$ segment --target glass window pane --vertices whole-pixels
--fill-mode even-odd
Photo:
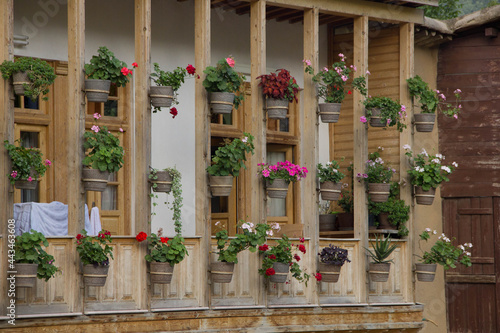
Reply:
[[[22,142],[22,146],[28,148],[32,147],[35,148],[39,148],[39,133],[37,132],[29,132],[21,131],[20,136]]]
[[[268,198],[267,215],[270,216],[276,217],[277,216],[286,216],[286,199]]]
[[[284,132],[289,132],[289,118],[285,118],[287,119],[280,119],[279,124],[279,131]]]
[[[106,116],[117,117],[118,101],[116,100],[109,100],[104,103],[104,116]]]
[[[14,107],[16,108],[20,108],[22,107],[21,102],[21,96],[16,94],[15,96],[14,103]]]
[[[101,199],[101,209],[104,210],[117,210],[117,185],[108,185],[104,191],[102,192]]]
[[[21,203],[32,202],[39,202],[39,193],[38,186],[36,189],[32,190],[21,190]]]
[[[223,124],[227,125],[231,125],[232,123],[232,113],[230,114],[223,114]]]
[[[33,109],[37,110],[40,108],[39,105],[39,97],[35,100],[33,100],[25,96],[24,97],[24,108],[27,109]]]
[[[225,197],[215,196],[211,198],[211,212],[214,213],[227,213],[228,211],[228,197]]]

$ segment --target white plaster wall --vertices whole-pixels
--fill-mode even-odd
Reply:
[[[195,187],[194,140],[195,136],[194,97],[194,79],[188,79],[179,91],[178,116],[173,120],[167,109],[152,115],[152,167],[161,169],[175,165],[182,173],[184,205],[182,209],[184,236],[195,236]],[[25,55],[57,60],[67,60],[67,9],[65,0],[15,0],[15,34],[24,34],[30,37],[28,47],[15,48],[15,55]],[[185,2],[152,0],[152,62],[158,62],[163,69],[169,70],[179,66],[194,65],[194,6],[192,2]],[[86,0],[86,49],[85,60],[89,60],[99,46],[105,45],[130,67],[134,59],[134,20],[132,0]],[[250,74],[250,21],[248,15],[240,15],[215,8],[212,12],[212,46],[211,55],[213,64],[231,54],[236,59],[236,68],[245,73]],[[299,23],[291,25],[287,22],[277,22],[273,20],[267,24],[267,66],[269,71],[285,67],[295,76],[300,86],[303,86],[303,25]],[[155,208],[156,214],[152,221],[152,232],[162,227],[167,235],[173,234],[172,215],[170,209],[162,203],[168,199],[161,193],[157,201],[161,204]],[[320,124],[320,162],[328,161],[328,125]],[[320,29],[320,67],[325,66],[327,56],[326,29],[323,25]],[[200,74],[203,69],[196,69]]]

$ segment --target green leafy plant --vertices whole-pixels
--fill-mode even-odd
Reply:
[[[250,222],[239,221],[242,222],[239,227],[242,232],[237,234],[234,238],[229,239],[228,233],[226,229],[221,230],[216,233],[215,237],[217,241],[217,249],[218,261],[232,263],[238,263],[237,254],[247,249],[252,252],[256,252],[258,246],[265,243],[267,235],[272,235],[272,229],[280,228],[278,224],[273,225],[272,227],[264,223],[260,223],[256,225]],[[220,221],[215,224],[218,225]]]
[[[295,79],[288,70],[284,69],[279,69],[275,71],[279,74],[274,73],[262,75],[256,78],[260,80],[259,86],[262,87],[263,93],[266,97],[270,98],[279,99],[285,99],[291,102],[298,102],[297,96],[299,91],[299,87]]]
[[[127,68],[127,64],[115,57],[114,53],[107,48],[103,46],[98,48],[98,54],[92,56],[89,63],[84,65],[84,69],[87,79],[109,80],[118,87],[125,86],[129,81],[128,75],[132,76],[132,70]]]
[[[457,89],[454,91],[455,99],[454,105],[450,103],[446,102],[446,96],[438,90],[431,90],[428,84],[418,75],[413,78],[407,79],[408,86],[411,97],[418,99],[423,114],[424,113],[435,113],[436,111],[440,111],[445,115],[457,119],[462,107],[461,104],[461,90]]]
[[[353,184],[354,181],[353,176],[353,168],[352,161],[347,168],[348,174],[349,172],[350,183],[345,183],[342,185],[340,198],[337,202],[338,205],[343,209],[345,213],[352,213],[353,211],[354,206],[353,201],[353,195],[354,191]]]
[[[390,260],[387,259],[397,247],[397,244],[391,244],[391,240],[390,236],[384,239],[380,239],[377,235],[375,242],[371,242],[372,247],[373,251],[365,247],[365,249],[371,257],[374,263],[383,263],[392,262],[392,259]]]
[[[178,67],[171,71],[162,71],[158,63],[153,63],[154,71],[150,75],[154,82],[158,86],[171,86],[174,92],[173,100],[172,105],[178,104],[177,98],[178,96],[177,91],[185,81],[185,78],[190,76],[194,77],[196,70],[192,65],[188,65],[186,68]],[[155,107],[153,112],[157,112],[161,110],[160,107]]]
[[[0,66],[0,72],[2,72],[2,77],[7,80],[15,73],[22,72],[26,72],[30,83],[28,84],[23,84],[25,91],[23,95],[35,101],[39,95],[46,95],[49,91],[48,86],[52,85],[57,77],[52,67],[45,61],[29,57],[22,57],[18,58],[14,61],[5,60]],[[47,100],[48,98],[44,96],[43,100]]]
[[[33,148],[27,148],[23,146],[21,140],[16,140],[20,146],[10,144],[8,140],[4,140],[4,146],[7,150],[12,163],[12,171],[7,175],[12,185],[17,180],[25,180],[30,181],[35,180],[35,181],[44,176],[47,169],[52,163],[49,159],[43,160],[43,155],[39,149]]]
[[[122,167],[124,162],[123,158],[124,154],[124,150],[120,143],[119,138],[111,133],[106,126],[99,127],[96,124],[91,127],[91,130],[84,133],[84,148],[89,151],[83,160],[83,165],[102,171],[117,172]],[[95,112],[94,117],[96,121],[102,116]],[[120,131],[124,131],[121,128]]]
[[[406,236],[410,233],[406,226],[406,222],[409,220],[410,206],[405,204],[407,203],[403,200],[393,197],[389,197],[388,202],[369,202],[369,210],[371,214],[378,215],[382,213],[387,213],[389,223],[393,225],[398,227],[398,235],[402,236]]]
[[[317,166],[317,175],[320,182],[321,183],[323,183],[327,181],[331,181],[335,183],[337,183],[341,181],[345,176],[342,172],[339,171],[340,167],[338,162],[334,160],[330,161],[332,162],[327,162],[325,166],[323,166],[320,162]]]
[[[287,183],[299,181],[304,178],[305,178],[308,172],[307,168],[296,165],[288,161],[283,162],[278,162],[274,165],[269,165],[265,163],[260,163],[257,165],[261,167],[259,172],[265,180],[269,180],[271,185],[275,179],[284,179]]]
[[[16,263],[38,264],[37,273],[37,278],[47,281],[59,271],[59,268],[54,265],[54,257],[46,252],[41,246],[47,247],[50,245],[43,234],[32,229],[30,232],[26,232],[21,235],[16,236],[14,250],[15,252],[14,259]]]
[[[452,268],[456,268],[456,264],[459,263],[467,267],[472,266],[470,249],[473,247],[472,243],[466,243],[462,245],[455,246],[451,243],[456,239],[454,238],[450,239],[443,233],[439,236],[437,241],[432,245],[429,251],[423,251],[421,247],[421,241],[429,241],[431,234],[435,235],[438,233],[434,230],[433,232],[430,228],[426,228],[419,236],[419,247],[422,253],[420,261],[425,264],[437,264],[442,265],[445,270]]]
[[[379,147],[377,151],[369,154],[368,159],[366,163],[365,174],[358,173],[357,177],[359,181],[364,180],[365,184],[374,183],[389,183],[392,177],[396,170],[389,166],[384,161],[380,156],[380,151],[382,151],[384,147]]]
[[[373,114],[372,109],[381,109],[381,120],[385,125],[384,130],[388,127],[397,126],[397,128],[401,133],[405,127],[406,129],[406,124],[403,123],[406,117],[406,107],[388,97],[383,97],[378,96],[374,97],[370,97],[366,98],[363,102],[365,106],[366,117],[362,116],[360,120],[365,123],[370,120]]]
[[[307,287],[307,285],[310,275],[302,271],[298,262],[302,258],[297,254],[291,255],[294,248],[304,254],[306,253],[306,249],[304,245],[304,240],[302,237],[299,245],[293,245],[287,236],[283,234],[282,238],[277,240],[275,245],[270,247],[266,244],[259,246],[259,253],[263,254],[262,266],[258,273],[266,278],[268,278],[276,273],[272,265],[277,262],[290,265],[290,271],[295,279],[300,282],[305,282]]]
[[[181,262],[188,253],[184,243],[184,239],[179,235],[174,236],[171,240],[167,237],[161,237],[162,231],[160,228],[157,234],[153,233],[149,236],[144,232],[140,232],[136,237],[136,241],[141,242],[147,239],[148,245],[148,254],[146,254],[145,259],[148,262],[166,262],[173,266]]]
[[[458,165],[455,161],[449,166],[443,164],[444,156],[440,154],[430,155],[423,148],[421,153],[413,157],[413,153],[410,146],[406,145],[403,147],[406,151],[405,155],[409,158],[409,161],[411,168],[407,171],[411,179],[411,184],[417,186],[421,186],[424,191],[428,191],[431,187],[436,188],[443,182],[449,181],[448,175],[452,173]]]
[[[206,76],[203,82],[203,85],[208,92],[226,92],[235,93],[234,106],[237,110],[244,98],[244,93],[235,94],[242,91],[245,78],[245,76],[241,75],[234,70],[235,60],[231,57],[223,59],[219,60],[216,66],[208,66],[204,71]]]
[[[113,258],[113,248],[109,245],[112,241],[110,232],[102,230],[99,232],[97,236],[88,236],[86,231],[82,229],[81,233],[76,236],[76,248],[83,265],[87,265],[102,266],[109,265],[109,257]]]
[[[227,176],[231,175],[237,177],[239,174],[241,168],[246,169],[245,163],[246,159],[245,153],[253,153],[254,149],[253,141],[254,137],[248,133],[243,133],[243,139],[236,138],[232,140],[225,139],[223,145],[215,151],[215,156],[212,157],[212,165],[206,169],[209,174],[213,176]]]
[[[329,246],[323,248],[318,254],[319,258],[320,258],[320,262],[339,266],[343,266],[347,262],[352,262],[348,258],[348,250],[329,244]]]

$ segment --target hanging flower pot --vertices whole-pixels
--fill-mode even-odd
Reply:
[[[222,196],[226,197],[230,195],[231,193],[233,182],[234,177],[232,176],[209,176],[210,185],[211,193],[212,191],[212,196]]]
[[[16,180],[15,183],[15,187],[18,189],[31,190],[35,190],[39,182],[38,180],[30,180],[32,181],[24,180]]]
[[[88,168],[84,168],[82,172],[82,180],[84,183],[84,191],[94,191],[103,192],[107,186],[109,175],[109,171],[102,171]]]
[[[338,229],[336,223],[336,219],[337,215],[335,214],[320,214],[319,217],[319,230],[320,232],[325,231],[334,231]]]
[[[289,271],[289,264],[282,263],[278,262],[274,262],[273,264],[273,268],[275,272],[275,274],[270,276],[270,282],[277,283],[284,283],[286,282]]]
[[[338,230],[342,231],[353,230],[354,228],[354,217],[353,213],[340,213],[338,214],[337,215],[337,222]]]
[[[269,98],[266,101],[266,109],[268,114],[268,118],[273,119],[286,119],[286,116],[288,111],[289,101],[285,99],[281,99]]]
[[[13,82],[14,90],[15,94],[24,96],[24,94],[25,90],[24,85],[30,85],[31,83],[28,77],[28,73],[24,71],[20,72],[17,72],[13,74]]]
[[[318,269],[322,277],[321,281],[329,283],[334,283],[338,282],[340,274],[341,268],[343,266],[331,264],[322,263],[321,261],[318,265]]]
[[[162,171],[155,171],[154,175],[156,179],[150,178],[149,180],[152,186],[154,192],[161,192],[168,193],[171,191],[172,183],[172,178],[169,172],[164,170]]]
[[[229,114],[232,112],[235,95],[234,93],[226,92],[210,92],[209,94],[211,110],[213,114]]]
[[[286,198],[289,184],[284,180],[282,179],[274,179],[272,183],[272,185],[269,179],[268,181],[266,178],[266,185],[267,193],[270,198],[275,198],[282,199]]]
[[[171,266],[169,262],[150,262],[150,280],[152,284],[170,284],[172,279],[173,271],[175,266]]]
[[[150,92],[151,104],[155,107],[165,107],[169,108],[172,104],[172,103],[174,96],[174,91],[172,86],[150,86]]]
[[[219,261],[211,263],[210,268],[211,273],[212,281],[216,283],[230,283],[232,279],[234,270],[234,262],[224,262]]]
[[[111,81],[109,80],[87,79],[85,81],[85,89],[88,102],[105,102],[108,100],[108,96],[110,91],[110,87]]]
[[[320,183],[320,191],[322,200],[336,201],[339,200],[341,192],[342,183],[335,183],[331,181],[324,181],[326,182]]]
[[[108,275],[109,265],[99,265],[95,266],[91,264],[83,265],[83,274],[84,282],[85,286],[97,286],[101,287],[105,285],[106,279]]]
[[[373,108],[372,110],[371,108],[372,115],[370,118],[370,126],[375,127],[385,127],[386,125],[382,120],[381,113],[381,109],[379,108]]]
[[[437,264],[430,264],[416,263],[416,272],[418,281],[425,282],[432,282],[434,281]]]
[[[17,272],[15,282],[15,287],[26,287],[31,288],[35,286],[37,275],[38,264],[31,264],[27,263],[23,264],[19,263],[15,263],[15,268]]]
[[[416,202],[417,204],[426,205],[432,205],[435,195],[436,188],[431,187],[428,191],[424,191],[421,186],[415,186],[415,194]]]
[[[397,226],[390,223],[388,218],[389,214],[390,213],[380,213],[378,216],[378,220],[379,224],[378,229],[391,230],[396,230],[398,229]]]
[[[422,113],[418,114],[415,114],[414,117],[415,121],[414,121],[416,129],[419,132],[432,132],[434,126],[435,120],[436,115],[433,113]]]
[[[387,202],[389,197],[390,189],[391,184],[385,183],[369,183],[368,186],[370,198],[373,202]]]
[[[369,275],[372,282],[387,282],[388,280],[390,269],[390,263],[370,263],[369,266]]]
[[[320,118],[323,123],[337,123],[339,119],[341,106],[341,103],[320,103],[319,106],[319,110]]]

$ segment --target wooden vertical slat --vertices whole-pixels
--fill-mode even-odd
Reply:
[[[0,106],[2,110],[0,113],[0,144],[2,148],[0,167],[0,204],[2,208],[0,210],[1,226],[0,233],[4,236],[0,243],[2,245],[0,249],[0,267],[2,267],[0,274],[1,285],[0,290],[2,297],[0,297],[0,315],[5,314],[7,305],[9,298],[7,297],[8,283],[6,283],[8,267],[7,265],[8,243],[8,220],[13,218],[13,189],[6,175],[10,173],[11,164],[7,151],[3,146],[3,141],[8,140],[13,143],[14,138],[14,105],[10,98],[12,94],[10,80],[6,80],[0,79]],[[0,62],[1,64],[4,60],[13,60],[13,18],[14,14],[13,5],[13,0],[0,1]]]
[[[335,46],[334,48],[335,38],[335,25],[330,22],[327,26],[327,32],[328,54],[328,69],[334,62],[334,52]],[[328,126],[328,132],[329,154],[329,159],[330,161],[335,159],[335,124],[331,122]],[[342,182],[346,182],[345,178]]]
[[[312,75],[304,73],[303,110],[299,119],[302,124],[303,134],[300,138],[302,143],[301,150],[301,166],[306,167],[309,171],[308,176],[301,182],[302,196],[302,210],[305,235],[311,237],[311,243],[315,245],[314,253],[318,253],[319,237],[318,214],[318,192],[316,191],[317,183],[315,170],[318,162],[319,143],[319,121],[317,113],[318,103],[316,95],[316,85],[312,80]],[[319,12],[317,8],[304,10],[304,22],[303,45],[304,59],[310,60],[315,72],[317,72],[319,67]],[[316,272],[315,268],[316,260],[313,260],[310,272]],[[315,303],[319,302],[316,298]]]
[[[150,69],[151,65],[151,0],[135,0],[134,7],[135,31],[135,61],[139,64],[135,71],[134,79],[135,85],[135,131],[134,148],[131,152],[131,156],[125,157],[133,160],[133,175],[135,175],[134,182],[130,188],[134,188],[134,195],[135,219],[131,221],[131,231],[133,235],[138,230],[149,230],[150,226],[147,222],[150,220],[151,200],[149,195],[150,190],[146,175],[150,172],[148,168],[151,163],[151,115],[150,104],[148,94]],[[138,301],[140,308],[144,309],[149,306],[149,294],[147,291],[146,274],[142,274],[138,287],[140,288],[140,296]],[[147,267],[145,261],[141,261],[141,270],[146,273]],[[141,250],[146,250],[142,246]]]
[[[360,117],[364,115],[364,108],[362,102],[363,97],[358,91],[354,90],[353,95],[353,121],[354,143],[353,169],[354,175],[358,173],[364,173],[365,163],[368,153],[367,130],[367,126],[359,121]],[[364,183],[354,182],[354,237],[360,239],[360,246],[368,249],[368,217],[367,200]],[[354,63],[357,68],[355,76],[364,75],[368,67],[368,16],[354,18]],[[367,257],[365,252],[361,250],[361,254],[357,261],[359,267],[360,299],[363,303],[367,298],[367,286],[366,282],[367,276]]]
[[[494,197],[493,200],[494,200],[493,209],[494,242],[493,241],[494,247],[495,266],[496,284],[495,288],[496,290],[496,327],[500,329],[500,197]]]
[[[406,79],[413,77],[414,65],[414,25],[411,23],[402,23],[400,26],[399,46],[400,66],[400,73],[399,77],[400,81],[400,103],[406,106],[407,114],[407,119],[407,125],[412,118],[413,109],[411,107],[411,99],[407,85]],[[399,162],[400,168],[399,172],[401,185],[403,180],[408,178],[406,172],[407,158],[405,155],[405,151],[402,147],[407,144],[413,148],[413,139],[411,126],[409,126],[401,132],[399,138],[400,145],[399,152]],[[411,302],[415,297],[414,293],[413,274],[411,267],[413,267],[413,256],[414,250],[413,246],[414,242],[408,242],[409,250],[407,253],[406,262],[412,266],[407,270],[406,281],[405,296],[407,301]],[[412,205],[412,186],[408,184],[400,189],[400,198],[410,205],[410,212],[409,219],[406,224],[409,231],[409,235],[414,235],[413,230],[413,223],[414,205]]]
[[[200,261],[203,266],[201,272],[201,281],[208,281],[208,271],[210,240],[210,218],[208,189],[206,169],[210,162],[210,133],[209,110],[206,91],[202,84],[204,77],[196,81],[195,90],[195,124],[196,128],[195,133],[195,178],[196,190],[195,194],[196,210],[196,228],[197,234],[204,236],[204,240],[201,245],[205,256]],[[210,64],[210,56],[211,52],[210,45],[210,0],[195,0],[194,6],[195,10],[195,66],[200,73]],[[210,289],[205,287],[206,291],[202,295],[201,304],[209,304]]]

